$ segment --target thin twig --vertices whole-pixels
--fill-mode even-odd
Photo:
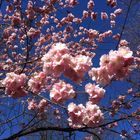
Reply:
[[[127,21],[130,9],[132,4],[132,0],[130,0],[130,1],[127,11],[126,15],[122,28],[118,42],[115,48],[118,49],[119,45],[120,42],[125,28]]]

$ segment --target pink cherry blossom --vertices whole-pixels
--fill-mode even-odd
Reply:
[[[63,74],[67,77],[78,83],[81,82],[81,81],[84,76],[84,75],[89,69],[92,64],[92,58],[88,56],[84,55],[80,55],[74,56],[70,55],[68,47],[65,44],[61,43],[57,43],[57,44],[52,46],[48,53],[43,56],[42,60],[44,63],[43,67],[43,71],[48,75],[53,73],[56,76],[61,76],[59,75]]]
[[[110,22],[111,28],[114,28],[116,24],[115,20],[111,20]]]
[[[91,12],[91,18],[92,20],[96,20],[97,16],[97,12]]]
[[[53,85],[51,90],[50,91],[50,99],[56,102],[63,102],[71,98],[74,98],[75,96],[75,91],[73,89],[72,85],[68,84],[67,85],[64,81],[60,80],[60,81],[56,83]]]
[[[92,127],[93,127],[99,124],[103,119],[103,114],[100,109],[96,104],[91,104],[93,103],[89,102],[86,105],[86,107],[81,104],[77,105],[73,103],[70,103],[68,106],[68,112],[69,116],[68,121],[69,121],[69,125],[74,128],[80,128],[85,126]]]
[[[100,34],[99,35],[98,41],[101,42],[103,42],[103,39],[107,37],[110,37],[112,34],[112,30],[109,30],[105,32]]]
[[[122,13],[122,9],[119,8],[115,10],[114,13],[116,15],[120,15]]]
[[[116,18],[116,15],[114,13],[110,13],[110,18],[113,22]]]
[[[103,119],[103,114],[100,109],[99,106],[95,105],[97,104],[92,104],[91,102],[87,102],[85,112],[86,112],[84,118],[83,117],[83,122],[86,126],[90,127],[97,126]]]
[[[93,59],[87,56],[82,55],[78,55],[75,57],[73,57],[72,61],[75,66],[73,66],[73,68],[80,77],[83,77],[84,73],[87,72],[92,64],[92,61],[91,60]]]
[[[101,12],[101,19],[103,20],[108,19],[108,16],[106,12]]]
[[[38,112],[40,116],[43,112],[44,114],[45,109],[48,105],[48,102],[44,99],[40,100],[38,104],[37,101],[33,99],[28,99],[28,109],[31,110],[38,111]]]
[[[103,54],[100,58],[100,64],[99,62],[100,66],[106,66],[110,61],[109,55],[104,54],[104,56]]]
[[[104,97],[105,91],[104,89],[99,87],[99,85],[95,85],[90,83],[85,86],[85,91],[90,95],[89,99],[92,103],[96,104],[97,103]]]
[[[129,45],[128,41],[124,40],[121,40],[119,44],[120,48],[122,46],[128,46]]]
[[[84,19],[88,17],[89,15],[88,11],[85,11],[84,9],[83,13],[83,17]]]
[[[43,87],[45,80],[46,74],[43,72],[39,72],[41,73],[36,73],[35,76],[34,76],[28,81],[28,85],[30,89],[33,93],[39,93]]]
[[[109,5],[114,8],[114,6],[115,8],[117,4],[117,0],[107,0],[108,5]]]
[[[64,0],[70,5],[68,6],[72,6],[72,7],[76,5],[78,2],[77,0]]]
[[[29,99],[28,102],[28,109],[31,110],[36,110],[38,108],[37,105],[36,101],[33,99]]]
[[[125,47],[120,47],[118,50],[118,54],[124,57],[124,58],[128,58],[132,57],[133,53],[129,48],[124,46]]]
[[[100,67],[98,68],[92,68],[90,72],[89,70],[89,76],[92,77],[92,80],[96,80],[96,82],[104,85],[108,84],[112,78],[118,79],[122,79],[127,76],[130,70],[129,68],[132,64],[134,60],[132,51],[127,47],[123,46],[124,47],[121,47],[116,51],[111,50],[109,53],[109,55],[105,55],[101,56],[100,61]]]
[[[100,84],[103,85],[105,85],[109,84],[112,78],[113,77],[109,75],[107,70],[105,66],[97,68],[92,68],[89,72],[89,76],[91,77],[93,81],[95,81]]]
[[[96,38],[98,36],[99,32],[97,30],[89,29],[88,32],[88,37],[91,39]]]
[[[89,10],[93,10],[93,9],[95,5],[93,0],[89,0],[88,5],[87,3],[87,7]]]
[[[66,45],[62,43],[58,43],[55,45],[53,45],[51,49],[50,49],[48,53],[43,56],[42,60],[44,63],[43,67],[43,71],[48,75],[48,74],[52,74],[52,72],[56,75],[60,75],[64,69],[67,59],[69,59],[69,56],[68,51],[69,51]]]
[[[26,75],[24,74],[18,74],[20,75],[13,73],[15,72],[10,72],[12,73],[8,73],[7,72],[6,77],[3,81],[2,84],[4,85],[6,89],[6,93],[9,97],[18,98],[22,97],[23,96],[27,95],[27,92],[24,88],[26,80]]]
[[[48,102],[44,99],[43,99],[39,102],[38,107],[40,113],[44,112],[46,107],[48,106]]]
[[[68,106],[68,112],[69,116],[68,121],[69,121],[69,125],[74,128],[78,128],[83,127],[83,120],[85,113],[85,107],[81,104],[77,105],[73,103],[70,103]]]
[[[91,57],[83,55],[78,55],[75,57],[71,57],[71,63],[69,63],[67,68],[65,69],[64,74],[64,75],[68,77],[74,81],[78,83],[80,83],[82,79],[84,76],[84,75],[89,69],[92,64],[92,60],[91,62],[92,58]]]
[[[120,36],[119,32],[118,34],[114,35],[113,34],[113,39],[118,40],[119,40]]]

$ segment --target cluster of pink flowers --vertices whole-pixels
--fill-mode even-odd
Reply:
[[[108,16],[106,12],[101,12],[101,19],[103,20],[108,19]]]
[[[117,0],[107,0],[108,5],[112,7],[115,7],[117,4]]]
[[[93,0],[89,0],[89,1],[87,5],[88,10],[91,10],[92,11],[95,5]]]
[[[116,9],[113,13],[110,14],[110,21],[111,27],[114,27],[116,23],[115,18],[116,20],[116,17],[122,13],[122,9],[118,8],[120,9]]]
[[[70,55],[68,47],[65,44],[61,43],[57,43],[57,44],[52,46],[48,53],[43,56],[42,60],[44,63],[43,67],[43,71],[48,75],[49,74],[54,74],[56,76],[61,76],[59,75],[63,73],[66,77],[67,77],[78,83],[81,82],[82,79],[85,73],[86,72],[87,72],[92,64],[92,58],[88,56],[82,55],[78,55],[74,57],[75,56]]]
[[[78,55],[75,57],[71,57],[71,62],[69,63],[64,71],[64,75],[69,78],[78,83],[79,83],[81,82],[84,75],[89,69],[92,64],[92,60],[91,62],[92,58],[91,57],[83,55]]]
[[[90,101],[95,104],[96,104],[104,97],[105,91],[104,89],[99,87],[99,85],[95,85],[90,83],[85,86],[85,91],[89,94],[90,98],[89,96],[89,101]]]
[[[66,24],[71,23],[69,22],[73,22],[74,18],[74,15],[71,13],[70,13],[65,17],[61,19],[61,20],[57,25],[58,28],[60,28]]]
[[[43,99],[39,102],[38,107],[38,108],[40,112],[44,112],[45,111],[45,107],[48,106],[48,102],[44,99]]]
[[[43,70],[46,74],[50,74],[54,73],[56,75],[60,75],[63,70],[65,66],[68,62],[67,62],[69,58],[68,51],[68,49],[66,45],[62,43],[57,43],[57,44],[52,46],[50,50],[42,57],[42,61],[44,62],[43,69]]]
[[[119,40],[120,38],[120,34],[118,33],[114,35],[113,36],[112,38],[116,40]],[[125,46],[124,44],[123,46]]]
[[[36,30],[36,29],[31,27],[27,33],[28,37],[33,38],[37,37],[40,33],[40,30]]]
[[[119,44],[119,47],[125,46],[129,46],[129,42],[125,40],[121,40]]]
[[[111,50],[108,55],[105,55],[101,56],[100,61],[100,67],[98,68],[92,68],[89,72],[89,76],[92,77],[92,80],[95,80],[97,83],[105,85],[109,83],[112,79],[120,80],[127,76],[130,70],[130,66],[131,66],[134,60],[133,55],[132,57],[133,52],[127,47],[123,46],[116,51]]]
[[[33,2],[32,1],[28,1],[26,13],[28,19],[33,20],[35,17],[35,12],[33,8]]]
[[[122,107],[126,109],[129,109],[132,108],[132,106],[130,102],[126,102],[125,98],[126,99],[126,96],[125,95],[120,95],[118,96],[119,97],[112,101],[112,108],[111,108],[111,111],[110,114],[111,116],[114,116]],[[126,103],[125,103],[126,102]]]
[[[115,21],[116,17],[122,13],[122,9],[119,8],[117,9],[112,13],[110,15],[110,23],[111,27],[115,27],[116,22]],[[101,12],[101,19],[104,20],[108,19],[108,14],[105,12]]]
[[[28,99],[28,110],[36,110],[38,105],[37,106],[37,102],[33,99],[32,100]]]
[[[87,32],[89,39],[93,39],[97,37],[99,34],[100,33],[96,30],[90,29],[88,30],[87,31]]]
[[[73,103],[70,103],[68,106],[68,112],[69,116],[68,121],[69,121],[69,125],[74,128],[78,128],[86,126],[89,127],[93,127],[99,124],[103,119],[103,114],[100,109],[96,104],[92,104],[91,102],[87,102],[86,107],[81,104],[77,105]]]
[[[28,85],[30,89],[33,93],[37,93],[41,91],[42,87],[43,87],[46,76],[44,72],[39,72],[41,73],[38,73],[34,76],[28,81]]]
[[[76,0],[65,0],[66,3],[68,3],[68,6],[72,7],[78,4],[78,1]]]
[[[96,20],[97,16],[97,12],[92,12],[92,10],[86,11],[85,9],[83,12],[82,20],[83,20],[89,17],[93,20]],[[76,18],[75,17],[75,19],[76,19]],[[80,19],[79,18],[79,20],[80,20]],[[77,21],[77,23],[78,23],[78,22]]]
[[[24,88],[26,80],[26,75],[24,74],[19,74],[21,75],[16,74],[13,72],[9,73],[8,74],[7,72],[6,77],[3,81],[2,83],[5,87],[6,94],[10,97],[17,98],[22,97],[26,95],[27,95],[27,93],[25,89]]]
[[[56,102],[63,102],[71,98],[74,98],[75,96],[75,91],[74,91],[72,86],[70,84],[66,84],[64,81],[60,80],[59,82],[54,84],[52,87],[51,91],[50,92],[50,99]]]
[[[107,37],[110,37],[112,34],[112,30],[109,30],[103,33],[100,33],[99,36],[98,40],[99,42],[103,42],[103,39]]]
[[[28,109],[31,110],[38,110],[39,114],[44,113],[45,109],[48,105],[48,102],[44,99],[40,100],[40,102],[38,103],[33,99],[28,99]]]
[[[122,9],[119,8],[115,10],[114,13],[116,16],[121,14],[122,13]]]
[[[19,12],[15,12],[14,15],[13,15],[10,17],[12,25],[16,26],[20,24],[21,22],[21,16]]]

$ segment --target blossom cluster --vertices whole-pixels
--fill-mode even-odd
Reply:
[[[12,72],[11,73],[7,73],[6,76],[6,77],[3,81],[2,83],[5,87],[5,91],[8,96],[10,97],[17,98],[27,95],[27,93],[25,89],[24,88],[26,80],[26,75],[24,74],[16,74]]]
[[[57,43],[57,44],[52,46],[50,50],[42,57],[42,61],[44,62],[43,69],[44,72],[48,75],[54,73],[56,76],[60,75],[65,66],[66,62],[69,63],[67,62],[69,57],[68,53],[68,49],[66,45],[61,43]]]
[[[122,9],[119,8],[117,9],[112,13],[110,13],[110,23],[111,27],[115,27],[116,21],[115,22],[116,17],[122,13]],[[101,19],[104,20],[108,19],[109,18],[107,13],[105,12],[101,12]]]
[[[111,6],[111,7],[115,7],[117,4],[117,0],[107,0],[107,4]]]
[[[108,55],[102,55],[100,59],[100,67],[96,68],[92,68],[89,72],[89,76],[93,78],[91,79],[94,80],[98,83],[104,85],[109,84],[112,79],[121,80],[125,77],[127,76],[130,71],[130,67],[132,64],[134,60],[134,57],[132,56],[133,52],[127,47],[126,46],[122,46],[117,50],[113,51],[113,50],[110,51]]]
[[[131,102],[126,102],[126,96],[124,95],[119,95],[118,98],[117,98],[111,102],[112,105],[110,115],[113,116],[122,108],[127,109],[131,109],[132,107],[132,106]]]
[[[90,83],[85,86],[85,91],[89,94],[90,98],[89,96],[89,101],[90,101],[95,104],[96,104],[104,97],[105,91],[104,89],[99,87],[99,85],[95,85]]]
[[[44,99],[40,100],[40,102],[38,103],[33,99],[28,99],[28,109],[31,110],[36,110],[40,113],[38,114],[41,114],[45,112],[45,108],[48,106],[48,102]]]
[[[103,33],[100,33],[99,36],[98,40],[99,42],[103,42],[103,39],[107,37],[110,37],[112,34],[112,30],[109,30]]]
[[[77,3],[78,5],[78,1],[76,0],[65,0],[65,1],[69,7],[72,7],[76,5]]]
[[[70,55],[68,47],[67,48],[66,44],[60,43],[56,43],[58,44],[53,45],[51,49],[50,49],[48,53],[43,56],[42,60],[44,63],[43,67],[43,71],[48,75],[49,74],[54,74],[56,76],[60,76],[62,73],[67,77],[78,83],[82,81],[83,75],[84,77],[85,72],[87,72],[92,64],[92,58],[88,56],[82,55],[81,54],[74,57],[75,56]]]
[[[30,89],[33,93],[37,93],[41,91],[42,87],[43,87],[46,76],[44,72],[39,72],[41,73],[38,73],[34,76],[28,81],[28,85]]]
[[[52,101],[59,102],[63,102],[71,98],[74,98],[75,96],[75,91],[74,91],[72,86],[70,84],[66,84],[64,81],[60,80],[59,82],[54,84],[52,87],[51,91],[50,92],[50,98]]]
[[[91,102],[87,102],[86,107],[81,104],[77,105],[73,103],[70,103],[68,106],[68,112],[69,116],[68,121],[69,121],[69,125],[74,128],[79,128],[87,126],[88,127],[93,127],[99,124],[103,119],[103,114],[100,109],[99,106],[95,105],[97,104],[92,104]]]

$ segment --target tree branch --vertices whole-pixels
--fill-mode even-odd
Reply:
[[[54,127],[50,126],[49,128],[49,126],[47,127],[33,128],[27,131],[20,131],[17,133],[3,140],[13,140],[13,139],[28,135],[29,134],[30,134],[42,131],[51,131],[51,130],[55,131],[59,131],[68,132],[68,133],[76,131],[83,132],[87,132],[87,129],[94,129],[104,127],[108,125],[109,124],[113,124],[111,123],[117,122],[130,118],[135,117],[135,115],[131,115],[121,118],[115,120],[107,123],[102,124],[98,126],[92,127],[86,127],[74,129],[75,128],[66,127],[68,128]]]
[[[132,4],[132,0],[130,0],[130,1],[127,11],[125,19],[123,25],[120,35],[118,42],[115,48],[118,49],[118,47],[122,37],[126,24],[128,17],[130,9]]]

